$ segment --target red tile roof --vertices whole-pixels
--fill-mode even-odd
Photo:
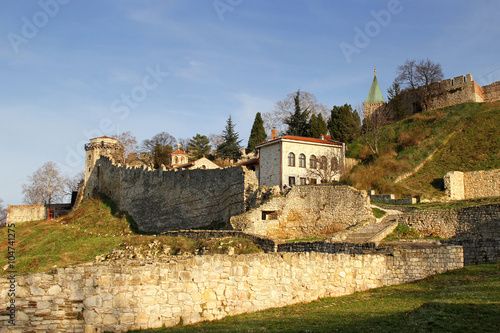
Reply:
[[[305,137],[295,136],[283,136],[269,141],[258,144],[257,147],[266,144],[274,142],[278,142],[281,140],[291,140],[305,142],[316,143],[334,145],[340,146],[342,144],[339,142],[331,140],[331,136],[326,136],[325,139],[321,139]]]
[[[188,154],[180,150],[177,150],[173,152],[168,155],[185,155],[189,156]]]

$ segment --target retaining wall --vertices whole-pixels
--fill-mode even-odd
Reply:
[[[500,262],[500,204],[491,204],[457,209],[441,210],[420,210],[405,214],[398,218],[398,223],[412,227],[419,231],[422,237],[437,236],[450,239],[449,244],[463,245],[464,249],[464,260],[466,265],[490,262]]]
[[[176,325],[181,321],[186,324],[247,312],[311,301],[321,297],[344,295],[377,287],[408,282],[424,278],[429,275],[463,267],[462,247],[446,246],[442,247],[411,249],[395,249],[389,254],[369,254],[361,255],[310,253],[293,253],[228,256],[221,255],[180,258],[174,257],[164,262],[111,262],[58,269],[48,273],[27,274],[16,277],[15,298],[16,313],[15,326],[9,325],[8,311],[0,311],[0,326],[6,331],[100,332],[109,331],[118,332],[142,328],[153,328]],[[8,309],[9,303],[8,291],[10,283],[1,277],[0,309]]]
[[[450,171],[444,177],[445,192],[451,200],[459,200],[480,198],[500,196],[500,169],[493,170],[486,170],[470,172]]]

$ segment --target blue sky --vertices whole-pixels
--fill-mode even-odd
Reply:
[[[0,196],[6,204],[22,204],[22,185],[33,172],[48,161],[56,162],[64,174],[71,176],[84,169],[83,145],[91,137],[116,134],[116,126],[119,121],[120,132],[129,131],[141,142],[164,130],[177,138],[190,138],[198,134],[220,134],[230,114],[245,145],[256,113],[271,112],[275,103],[298,89],[313,93],[319,102],[328,106],[362,103],[369,90],[375,66],[384,96],[394,77],[396,67],[409,59],[430,59],[441,64],[446,78],[472,73],[478,84],[483,85],[500,80],[499,46],[500,28],[498,21],[500,2],[494,0],[472,1],[433,1],[387,0],[383,1],[279,0],[88,0],[52,0],[24,1],[4,0],[0,6],[0,93],[1,131]]]

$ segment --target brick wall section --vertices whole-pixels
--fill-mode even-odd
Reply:
[[[370,205],[369,197],[365,191],[360,191],[348,186],[316,185],[294,186],[286,196],[274,198],[257,208],[235,217],[231,218],[231,224],[234,229],[257,235],[280,239],[289,239],[319,237],[327,237],[336,232],[344,230],[348,227],[363,221],[374,219]]]
[[[444,176],[445,191],[449,198],[453,200],[459,200],[480,198],[489,197],[500,196],[500,169],[496,169],[494,170],[486,170],[469,172],[451,171]]]
[[[492,204],[458,209],[442,210],[415,211],[410,213],[406,213],[398,219],[398,223],[412,227],[419,231],[423,237],[432,236],[438,236],[450,239],[449,243],[464,246],[464,260],[466,265],[488,262],[500,262],[500,204]]]
[[[154,262],[120,261],[58,269],[48,273],[25,274],[17,277],[16,296],[16,327],[8,326],[6,311],[0,312],[0,326],[7,332],[21,331],[96,332],[112,331],[116,332],[176,325],[182,319],[184,324],[221,318],[230,315],[311,301],[322,297],[339,296],[382,286],[405,283],[449,270],[463,267],[462,248],[454,246],[414,249],[396,249],[390,255],[376,254],[357,255],[313,253],[295,253],[223,256],[172,257],[168,261]],[[6,309],[8,304],[7,292],[9,284],[3,276],[0,282],[0,309]]]
[[[142,168],[133,168],[116,164],[107,157],[102,157],[96,163],[86,184],[85,195],[87,196],[95,192],[100,192],[106,194],[118,205],[119,209],[128,212],[138,225],[139,229],[145,232],[158,233],[174,229],[189,229],[209,226],[214,221],[229,222],[230,217],[244,212],[245,202],[245,181],[246,173],[243,167],[236,167],[212,170],[198,170],[165,171],[161,169],[153,170]]]

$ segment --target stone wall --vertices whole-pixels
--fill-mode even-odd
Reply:
[[[246,172],[243,167],[234,167],[225,169],[168,171],[161,169],[153,170],[145,168],[132,168],[115,163],[107,157],[101,157],[96,163],[86,184],[85,197],[95,192],[103,193],[109,197],[118,205],[119,209],[128,212],[142,232],[158,233],[174,229],[189,229],[210,226],[212,222],[229,222],[230,217],[244,212],[246,196],[251,195],[245,191]]]
[[[470,172],[450,171],[444,177],[444,183],[447,196],[452,200],[459,200],[480,198],[500,196],[500,169],[494,170],[486,170]]]
[[[434,84],[435,85],[440,85],[440,88],[443,89],[443,94],[434,98],[431,103],[430,109],[435,109],[449,106],[469,102],[483,102],[484,98],[483,89],[473,80],[472,73],[449,79],[444,80]]]
[[[58,269],[48,273],[38,273],[16,276],[16,310],[15,327],[9,324],[8,310],[0,311],[0,326],[7,332],[47,331],[68,332],[115,332],[177,325],[181,320],[185,324],[221,318],[225,316],[312,301],[321,297],[339,296],[378,287],[409,282],[434,274],[463,267],[463,256],[461,247],[447,246],[435,248],[396,249],[388,255],[380,254],[355,255],[314,253],[294,253],[227,256],[220,255],[179,258],[175,257],[163,262],[112,262]],[[9,283],[3,276],[0,283],[0,309],[8,309],[10,300],[8,296]]]
[[[458,209],[440,210],[420,210],[405,214],[398,218],[398,223],[412,227],[419,231],[422,237],[437,236],[444,238],[449,238],[451,244],[463,245],[464,249],[464,255],[465,265],[487,262],[500,262],[500,204],[492,204]]]
[[[284,196],[274,198],[257,208],[235,217],[231,218],[231,224],[234,229],[257,235],[281,239],[289,239],[319,237],[327,237],[336,232],[344,230],[348,227],[363,221],[374,219],[370,205],[369,198],[365,191],[360,191],[348,186],[316,185],[307,185],[305,186],[295,186]]]
[[[7,223],[14,223],[30,221],[43,220],[47,218],[47,211],[45,205],[41,204],[37,205],[8,205],[7,210]]]
[[[500,100],[500,81],[498,81],[486,86],[483,86],[482,88],[484,92],[484,101],[487,102],[491,102]]]

